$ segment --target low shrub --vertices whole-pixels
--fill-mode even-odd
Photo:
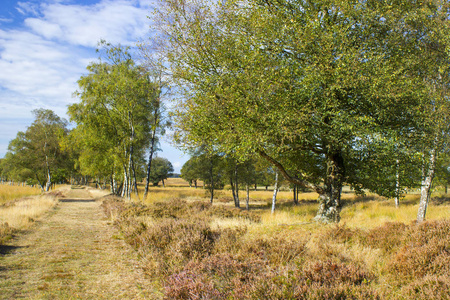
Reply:
[[[401,289],[399,299],[450,299],[450,277],[447,272],[447,276],[439,276],[433,275],[424,277],[416,280],[406,285]]]
[[[381,226],[371,229],[368,232],[359,234],[359,242],[366,246],[373,247],[371,248],[381,249],[385,253],[390,253],[396,250],[404,242],[405,236],[408,226],[402,223],[398,222],[387,222]]]
[[[450,221],[430,221],[417,225],[413,225],[409,227],[405,234],[403,245],[393,256],[388,265],[388,271],[398,279],[396,280],[406,281],[415,279],[429,275],[446,275],[450,274]]]
[[[6,223],[0,223],[0,245],[2,245],[7,241],[12,238],[13,234],[14,234],[14,230],[13,228],[9,226],[9,224],[5,222]]]
[[[148,206],[126,203],[115,198],[108,198],[104,203],[105,212],[110,216],[116,216],[115,222],[127,242],[139,251],[144,270],[162,284],[166,299],[420,299],[426,297],[432,299],[449,299],[450,249],[450,221],[435,221],[408,225],[397,222],[386,223],[381,226],[367,230],[350,228],[344,224],[319,228],[315,225],[280,227],[271,226],[267,231],[267,222],[257,226],[251,226],[261,221],[261,213],[255,210],[250,212],[220,204],[213,205],[205,201],[190,201],[175,199],[163,202],[156,202]]]

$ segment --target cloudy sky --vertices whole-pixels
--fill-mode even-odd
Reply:
[[[32,110],[38,108],[52,109],[60,116],[66,118],[67,105],[79,100],[71,96],[77,88],[76,81],[83,75],[89,62],[97,60],[98,56],[94,51],[100,38],[112,43],[132,46],[148,37],[150,22],[147,17],[152,11],[152,0],[32,0],[26,1],[2,0],[0,7],[0,159],[6,153],[8,144],[16,135],[18,131],[25,131],[33,120]],[[158,155],[168,158],[178,172],[187,157],[164,141],[161,145],[163,152]]]

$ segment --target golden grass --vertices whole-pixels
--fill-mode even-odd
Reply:
[[[38,195],[42,192],[40,188],[27,186],[23,186],[4,184],[0,184],[0,204],[16,199],[20,198],[34,195]]]
[[[395,208],[393,199],[386,199],[370,193],[365,196],[357,196],[347,188],[343,193],[342,198],[344,206],[341,212],[341,222],[352,228],[370,229],[388,222],[400,222],[408,224],[416,220],[419,197],[416,191],[406,195],[400,202],[400,208]],[[310,223],[315,216],[318,208],[317,200],[318,194],[312,192],[299,194],[299,206],[294,206],[292,202],[292,192],[287,190],[279,191],[277,197],[277,207],[274,215],[270,211],[270,206],[272,199],[273,191],[259,188],[257,191],[250,190],[250,209],[261,210],[262,223],[256,226],[252,225],[254,232],[272,231],[271,227],[275,228],[281,226],[305,226]],[[151,186],[148,197],[143,201],[143,185],[139,185],[139,199],[147,204],[174,199],[195,200],[209,201],[209,191],[202,188],[200,183],[198,188],[190,188],[187,182],[180,178],[169,178],[166,182],[166,187],[159,186],[157,187]],[[437,206],[430,203],[427,212],[427,219],[431,220],[438,219],[450,219],[450,203]],[[232,191],[226,189],[215,191],[214,204],[233,206]],[[213,227],[230,227],[244,225],[240,219],[220,220],[214,222]],[[239,191],[241,207],[245,207],[246,191]],[[137,202],[137,197],[133,194],[133,200]],[[436,193],[432,197],[443,195]]]
[[[28,228],[34,221],[51,208],[57,204],[57,198],[53,195],[41,195],[39,196],[35,196],[22,199],[12,202],[0,207],[0,224],[7,223],[11,228],[22,230]]]

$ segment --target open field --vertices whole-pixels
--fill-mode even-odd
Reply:
[[[74,186],[68,187],[58,196],[63,202],[39,224],[50,224],[44,231],[26,238],[25,243],[39,246],[26,248],[6,263],[14,270],[16,256],[24,265],[12,274],[0,289],[9,292],[8,297],[14,295],[52,297],[68,297],[77,294],[79,299],[87,299],[103,290],[108,291],[105,298],[115,295],[117,289],[124,291],[122,299],[131,299],[130,294],[170,299],[450,299],[450,199],[437,194],[433,196],[427,215],[428,222],[415,224],[418,201],[418,194],[408,194],[402,199],[400,208],[395,208],[393,202],[373,195],[357,196],[348,191],[344,192],[341,224],[318,224],[312,221],[317,210],[316,193],[301,193],[299,206],[293,205],[291,191],[280,191],[275,214],[270,213],[271,190],[251,191],[250,211],[234,208],[230,190],[221,190],[211,206],[206,190],[191,188],[170,181],[165,187],[152,187],[146,203],[136,200],[128,201],[109,195],[96,202],[88,199],[103,196],[109,192]],[[39,284],[21,285],[20,279],[34,276]],[[135,252],[114,242],[123,239]],[[102,218],[98,210],[100,202],[108,219]],[[89,254],[93,251],[99,256],[93,260]],[[116,276],[116,265],[120,257],[120,268]],[[244,207],[245,193],[241,193],[241,203]],[[131,289],[121,289],[121,282]],[[27,203],[27,199],[10,203]],[[53,250],[52,255],[41,255]],[[89,264],[89,275],[84,271]],[[139,286],[134,284],[139,277]]]
[[[138,250],[144,271],[158,284],[166,299],[450,299],[450,199],[437,194],[433,196],[427,214],[428,221],[421,224],[415,224],[419,194],[408,194],[401,201],[400,208],[395,208],[393,201],[381,198],[374,195],[356,196],[349,192],[344,193],[340,225],[322,225],[312,221],[317,210],[316,195],[312,193],[301,194],[299,206],[293,205],[291,192],[279,192],[276,214],[270,214],[271,191],[258,190],[250,193],[251,200],[250,211],[234,208],[230,191],[221,190],[211,206],[206,191],[168,186],[153,188],[144,205],[112,198],[104,202],[105,212],[111,217],[127,242]],[[240,201],[243,207],[245,196],[242,192]]]
[[[0,184],[0,204],[16,199],[28,196],[37,195],[41,194],[42,190],[40,188],[36,187],[25,186],[17,185],[11,185],[4,183],[6,184]]]

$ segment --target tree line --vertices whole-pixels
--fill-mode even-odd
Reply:
[[[77,125],[73,128],[68,130],[68,122],[58,116],[51,110],[40,109],[33,111],[36,120],[23,132],[19,132],[16,138],[9,143],[8,150],[0,165],[1,176],[2,180],[11,180],[40,185],[43,191],[48,191],[52,183],[67,182],[85,184],[92,179],[100,188],[108,185],[113,193],[130,199],[132,191],[138,194],[137,184],[145,178],[145,196],[147,195],[149,184],[157,185],[173,173],[173,166],[167,159],[154,156],[158,149],[159,137],[164,133],[165,123],[161,98],[164,86],[159,75],[149,68],[136,64],[127,48],[112,45],[101,41],[99,51],[101,55],[99,61],[91,63],[87,68],[88,74],[81,77],[78,82],[79,90],[75,93],[81,101],[68,106],[69,119]]]
[[[145,57],[146,64],[136,64],[127,49],[101,43],[102,60],[88,65],[88,75],[80,77],[78,95],[80,102],[70,106],[68,114],[77,125],[73,130],[55,129],[59,135],[66,135],[60,153],[49,151],[50,141],[36,146],[43,158],[32,161],[42,167],[39,175],[32,171],[35,180],[45,185],[57,171],[49,172],[52,155],[78,155],[71,168],[96,178],[107,178],[114,193],[129,197],[135,191],[142,165],[147,166],[146,194],[159,137],[166,127],[161,96],[165,89],[174,88],[179,100],[173,111],[174,139],[182,149],[193,152],[202,149],[202,167],[208,172],[212,188],[220,181],[212,175],[216,158],[223,157],[237,162],[235,166],[244,166],[246,162],[264,160],[281,176],[291,183],[318,193],[319,209],[315,220],[325,222],[339,222],[340,216],[342,186],[348,185],[358,192],[371,191],[398,201],[406,188],[421,188],[418,222],[424,220],[433,182],[438,173],[445,184],[448,177],[449,87],[450,72],[449,2],[441,0],[414,1],[272,0],[258,0],[215,2],[204,0],[163,0],[152,17],[157,35],[153,34],[148,43],[153,52]],[[21,152],[28,133],[20,133],[1,165],[8,165],[9,157]],[[163,59],[155,62],[155,56]]]

